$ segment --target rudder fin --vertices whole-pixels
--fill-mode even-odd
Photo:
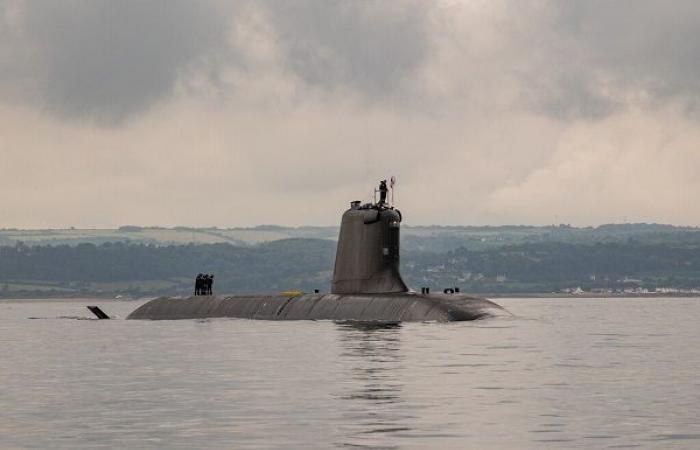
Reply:
[[[98,319],[103,320],[107,320],[112,318],[109,316],[104,312],[97,306],[91,305],[93,306],[87,306],[87,307]]]

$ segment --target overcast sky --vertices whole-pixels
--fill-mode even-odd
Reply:
[[[351,199],[368,200],[378,179],[397,175],[396,201],[408,224],[552,224],[593,225],[625,221],[700,225],[700,1],[534,1],[238,1],[140,0],[42,1],[0,0],[0,227],[113,227],[125,224],[215,226],[335,224]]]

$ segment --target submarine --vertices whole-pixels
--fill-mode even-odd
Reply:
[[[442,293],[431,293],[425,288],[419,293],[409,289],[399,273],[401,212],[386,202],[386,181],[382,181],[379,188],[380,200],[361,205],[361,201],[353,201],[342,216],[330,293],[306,293],[296,292],[277,294],[234,295],[230,296],[203,295],[187,297],[161,297],[148,301],[126,317],[130,320],[166,320],[220,318],[237,318],[263,320],[320,320],[374,322],[408,322],[425,321],[446,322],[475,320],[509,313],[502,307],[487,299],[448,290]]]

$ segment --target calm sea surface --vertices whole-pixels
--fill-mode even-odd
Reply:
[[[700,448],[700,298],[677,299],[498,299],[515,316],[454,324],[421,323],[382,328],[325,322],[270,322],[227,319],[158,322],[77,320],[91,316],[84,305],[97,304],[110,314],[124,317],[141,302],[95,301],[0,301],[0,449],[40,448],[238,448],[242,449],[358,447],[363,448],[659,448]]]

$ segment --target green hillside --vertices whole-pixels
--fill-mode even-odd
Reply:
[[[207,229],[123,227],[117,230],[3,230],[0,251],[0,297],[101,295],[136,295],[189,294],[195,274],[202,272],[216,274],[216,292],[273,292],[287,289],[328,290],[332,273],[337,229],[330,227],[291,228],[265,226],[249,229]],[[700,232],[696,229],[661,225],[603,225],[596,228],[546,227],[404,227],[402,237],[402,271],[408,283],[415,288],[428,285],[436,290],[455,285],[472,292],[509,294],[524,293],[547,293],[577,290],[602,293],[692,290],[700,287]]]

